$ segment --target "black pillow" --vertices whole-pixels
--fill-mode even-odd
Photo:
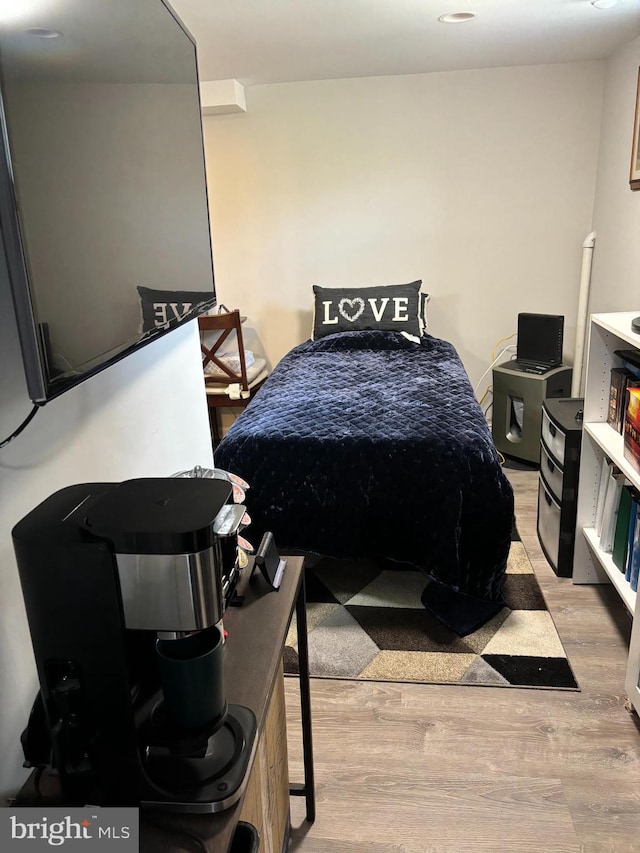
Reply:
[[[215,294],[210,291],[174,291],[158,290],[140,286],[137,289],[140,296],[143,322],[142,332],[146,333],[158,329],[167,329],[172,325],[190,315],[194,317],[213,307],[215,303]]]
[[[401,284],[354,288],[330,288],[314,285],[314,315],[312,339],[316,340],[330,334],[347,331],[374,330],[405,332],[419,338],[424,332],[422,320],[424,316],[422,309],[424,295],[420,293],[422,282],[418,280],[407,284]]]

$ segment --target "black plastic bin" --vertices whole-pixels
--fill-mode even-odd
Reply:
[[[256,828],[252,824],[240,821],[237,826],[233,838],[229,853],[258,853],[259,847],[259,834]]]

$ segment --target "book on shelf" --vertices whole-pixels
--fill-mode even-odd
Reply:
[[[640,349],[616,349],[613,353],[623,361],[623,366],[639,378],[640,378]]]
[[[630,372],[624,367],[613,367],[610,372],[610,380],[609,403],[607,421],[615,430],[620,430],[623,401],[625,400],[626,380],[632,376]]]
[[[638,582],[638,577],[640,573],[640,512],[637,512],[634,528],[634,533],[631,556],[631,564],[629,582],[632,590],[637,592]]]
[[[613,465],[610,461],[605,459],[600,470],[600,478],[597,497],[594,527],[596,536],[599,538],[602,530],[602,521],[607,489],[610,475]]]
[[[613,465],[609,477],[603,511],[602,522],[599,544],[600,548],[606,553],[612,552],[616,523],[622,488],[625,481],[624,475]]]
[[[628,376],[623,381],[623,385],[621,402],[618,425],[618,432],[623,434],[625,426],[625,422],[629,403],[629,391],[632,389],[640,389],[640,379],[633,376]]]
[[[638,493],[634,490],[631,497],[631,504],[628,531],[627,553],[625,560],[625,580],[630,581],[631,576],[634,538],[636,521],[638,514],[638,501],[639,497]]]
[[[636,471],[640,472],[640,388],[634,388],[630,387],[627,391],[627,399],[626,410],[623,433],[624,438],[623,449],[625,459],[633,466]]]
[[[629,529],[633,492],[630,484],[625,483],[621,490],[613,540],[612,559],[615,566],[623,573],[625,572],[629,533]]]
[[[621,369],[625,372],[619,375],[619,386],[616,391],[610,391],[610,397],[609,416],[611,416],[612,403],[611,402],[611,393],[614,394],[615,401],[614,405],[615,413],[615,421],[607,421],[622,435],[624,431],[626,415],[629,402],[629,396],[628,391],[631,389],[636,389],[640,388],[640,379],[624,368]]]

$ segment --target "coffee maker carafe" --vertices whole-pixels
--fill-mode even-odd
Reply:
[[[132,805],[178,811],[209,812],[225,809],[240,797],[255,742],[256,721],[251,709],[226,703],[223,673],[224,646],[221,622],[225,604],[221,581],[237,558],[236,531],[245,507],[233,505],[231,485],[224,480],[151,478],[112,483],[93,483],[70,486],[50,496],[14,527],[13,539],[41,688],[22,738],[26,766],[51,767],[59,776],[63,798],[68,804]]]

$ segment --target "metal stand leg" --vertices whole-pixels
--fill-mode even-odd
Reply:
[[[218,407],[214,406],[209,406],[208,410],[209,414],[210,429],[212,437],[212,442],[214,450],[216,449],[221,440],[221,432],[219,424]]]
[[[306,817],[309,824],[314,822],[316,815],[312,736],[310,687],[309,670],[305,585],[304,568],[296,601],[296,619],[298,639],[299,679],[301,706],[302,736],[303,740],[304,786],[292,785],[289,792],[293,795],[304,795],[306,800]]]

